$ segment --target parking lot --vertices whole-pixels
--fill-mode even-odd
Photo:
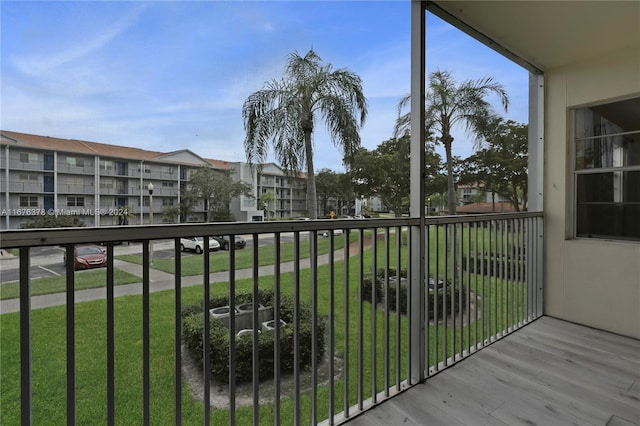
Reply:
[[[56,246],[48,247],[35,247],[30,250],[30,275],[32,279],[65,275],[64,249]],[[10,254],[6,254],[0,258],[0,284],[19,280],[19,258]],[[170,240],[155,240],[153,244],[153,258],[159,260],[174,258],[174,243]],[[130,254],[142,254],[142,244],[137,242],[124,243],[113,247],[115,256]],[[273,244],[273,235],[261,235],[258,241],[260,246]],[[281,243],[293,241],[293,236],[289,234],[281,234]],[[253,237],[245,236],[247,250],[253,247]],[[181,256],[199,256],[192,252],[183,252]],[[307,235],[301,234],[302,239]],[[76,271],[80,274],[84,271]]]

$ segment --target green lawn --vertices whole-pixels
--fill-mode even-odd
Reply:
[[[393,313],[388,318],[389,334],[385,334],[385,315],[382,309],[373,309],[368,302],[359,303],[360,265],[356,258],[350,258],[346,289],[344,281],[344,262],[336,262],[333,271],[335,278],[335,330],[336,356],[343,359],[348,367],[348,375],[343,368],[335,388],[336,411],[342,411],[345,389],[349,406],[357,402],[360,381],[365,398],[384,389],[383,369],[386,341],[391,351],[388,359],[392,384],[396,377],[396,364],[399,381],[407,378],[407,320]],[[32,311],[34,397],[33,402],[34,423],[61,424],[65,422],[65,356],[65,306]],[[106,302],[101,300],[76,305],[76,354],[77,424],[104,424],[106,420]],[[141,296],[118,297],[115,302],[116,364],[116,423],[133,425],[142,423],[142,408],[141,359],[142,355]],[[174,308],[174,295],[172,291],[151,293],[151,424],[168,424],[173,422]],[[4,424],[20,424],[19,325],[18,314],[0,315],[0,354],[2,374],[0,378],[0,402]],[[505,307],[509,287],[504,282],[471,275],[470,288],[485,296],[480,309],[489,326],[498,329],[506,323],[507,311]],[[453,342],[467,342],[482,338],[482,333],[476,334],[473,328],[457,327],[455,336],[450,328],[445,335],[442,327],[430,327],[430,361],[453,354]],[[328,318],[330,302],[329,264],[318,267],[318,310],[321,317]],[[182,424],[202,424],[202,404],[193,399],[186,383],[182,385],[183,401]],[[328,417],[329,391],[325,383],[318,387],[318,421]],[[182,305],[193,303],[202,298],[202,286],[182,289]],[[300,280],[300,295],[302,300],[310,301],[309,270],[302,270]],[[282,400],[281,414],[283,423],[290,424],[293,420],[293,402],[289,397]],[[310,394],[307,390],[302,397],[302,424],[311,424]],[[252,420],[252,407],[238,407],[237,424],[250,424]],[[273,424],[271,403],[260,406],[260,424]],[[228,424],[229,415],[226,409],[212,410],[212,424]],[[287,294],[293,294],[294,276],[290,273],[281,276],[281,290]],[[253,285],[252,279],[237,282],[237,291],[250,291]],[[372,270],[372,250],[367,250],[363,263],[365,272]],[[259,287],[271,287],[275,284],[272,276],[259,277]],[[211,285],[212,294],[228,292],[227,284],[217,283]],[[379,242],[378,256],[384,255],[384,242]],[[362,347],[357,343],[362,323]],[[358,377],[360,362],[364,375]],[[406,263],[406,249],[400,262]],[[390,259],[391,267],[395,267],[395,259]],[[396,358],[396,340],[400,354]],[[350,307],[345,318],[345,304]],[[399,320],[399,335],[395,327]],[[373,345],[373,326],[376,338]],[[438,354],[434,351],[438,341]],[[378,372],[374,380],[372,371]]]
[[[200,254],[192,256],[183,256],[181,262],[182,276],[200,275],[204,272],[203,258]],[[209,253],[210,272],[229,271],[229,251],[218,251]],[[253,249],[248,248],[236,250],[235,265],[236,269],[244,269],[253,267]],[[274,245],[266,245],[258,247],[259,266],[263,266],[273,264],[275,253]],[[281,262],[286,262],[294,260],[294,242],[280,243],[280,250]],[[154,260],[153,268],[173,274],[175,270],[175,259]],[[318,238],[318,256],[329,252],[329,240],[325,238]],[[142,264],[142,255],[120,255],[115,258],[133,263]],[[302,240],[300,244],[300,259],[309,258],[309,240]],[[334,236],[334,249],[344,248],[344,236]],[[351,233],[350,240],[352,242],[358,239],[357,233]]]
[[[39,278],[31,280],[31,296],[55,293],[66,292],[66,275],[52,277]],[[81,290],[106,286],[106,268],[101,268],[96,270],[78,271],[75,275],[75,290]],[[19,282],[4,283],[0,287],[0,300],[18,298],[19,296]],[[114,285],[120,285],[141,282],[141,278],[116,268],[114,270]]]

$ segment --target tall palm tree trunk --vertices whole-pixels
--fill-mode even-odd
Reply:
[[[305,149],[307,168],[307,200],[308,214],[310,219],[317,219],[317,195],[315,177],[313,158],[311,135],[311,130],[306,130],[305,128],[304,135]]]
[[[448,178],[447,195],[448,215],[456,215],[456,197],[454,181],[453,169],[452,146],[451,142],[446,142],[444,143],[446,155],[447,170]]]

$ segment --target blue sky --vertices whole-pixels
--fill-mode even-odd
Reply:
[[[204,157],[230,161],[245,161],[242,104],[249,94],[262,88],[265,81],[282,76],[284,63],[291,52],[305,53],[311,48],[336,68],[346,68],[361,76],[370,111],[361,133],[363,147],[372,149],[392,135],[399,99],[409,92],[410,42],[409,34],[410,0],[380,1],[246,1],[68,2],[16,2],[0,1],[1,31],[1,56],[0,129],[129,146],[161,151],[188,149]],[[527,121],[528,72],[433,16],[427,16],[427,70],[449,69],[458,81],[492,76],[508,90],[511,105],[504,117],[523,123]],[[327,137],[320,124],[314,137],[315,167],[343,171],[341,154]],[[471,154],[473,141],[459,130],[454,143],[454,154],[465,157]]]

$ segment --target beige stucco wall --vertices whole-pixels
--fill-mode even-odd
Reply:
[[[570,189],[571,185],[569,150],[569,109],[578,106],[640,95],[640,44],[635,46],[545,73],[545,166],[544,189],[545,231],[545,314],[633,337],[640,338],[640,242],[624,242],[571,238],[572,227]]]

